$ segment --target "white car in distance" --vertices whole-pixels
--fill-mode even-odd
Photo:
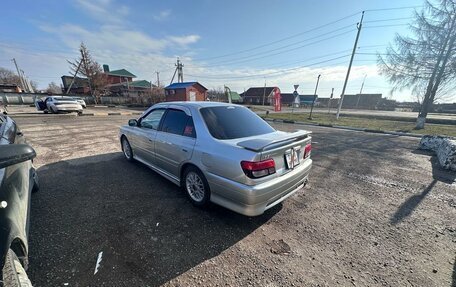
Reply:
[[[71,97],[65,96],[50,96],[43,99],[36,100],[35,105],[38,111],[42,111],[45,113],[68,113],[75,112],[82,115],[83,107],[78,102]]]

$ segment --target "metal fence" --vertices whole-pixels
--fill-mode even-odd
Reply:
[[[100,97],[98,104],[105,105],[136,105],[149,106],[153,104],[165,100],[161,97],[157,96],[144,96],[140,97]],[[34,104],[37,99],[43,98],[51,95],[46,94],[33,93],[0,93],[0,100],[2,100],[4,104],[11,105],[30,105]],[[95,104],[95,98],[91,96],[67,95],[78,97],[84,99],[85,103],[90,105]]]

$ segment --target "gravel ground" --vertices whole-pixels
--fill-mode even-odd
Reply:
[[[32,197],[29,275],[35,286],[315,286],[456,286],[456,174],[441,170],[436,164],[435,156],[417,151],[418,139],[315,127],[305,127],[314,132],[312,157],[314,162],[309,185],[286,201],[258,217],[248,218],[216,206],[201,210],[193,207],[178,188],[141,164],[128,162],[122,158],[117,138],[118,127],[127,121],[129,117],[83,117],[39,115],[33,117],[17,117],[17,122],[38,154],[36,161],[42,189]],[[98,272],[93,274],[99,252],[103,252]],[[304,127],[280,124],[276,128],[286,130]]]

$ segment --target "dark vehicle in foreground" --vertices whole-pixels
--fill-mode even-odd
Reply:
[[[121,126],[119,135],[123,152],[127,159],[140,161],[174,183],[184,188],[191,202],[197,206],[204,206],[210,201],[239,213],[249,216],[256,216],[286,199],[305,185],[312,165],[310,157],[311,149],[311,133],[307,131],[298,131],[291,133],[277,131],[257,115],[248,109],[239,105],[205,102],[172,102],[157,104],[148,109],[139,119],[130,120],[128,126]]]
[[[0,286],[8,287],[11,286],[32,286],[25,272],[28,266],[28,241],[29,217],[31,193],[39,189],[37,174],[31,160],[36,156],[34,149],[28,145],[22,133],[15,123],[11,118],[4,116],[0,116],[0,231],[0,266],[2,269],[2,274]]]

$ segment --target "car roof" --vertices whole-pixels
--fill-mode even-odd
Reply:
[[[208,107],[227,106],[239,106],[241,105],[225,103],[220,102],[200,101],[193,102],[185,101],[176,101],[174,102],[163,102],[157,105],[177,105],[189,107],[200,108]]]

